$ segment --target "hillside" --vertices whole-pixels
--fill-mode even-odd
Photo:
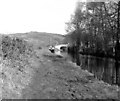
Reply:
[[[27,33],[19,33],[11,35],[12,36],[14,36],[25,39],[27,41],[37,46],[38,48],[38,46],[43,47],[48,47],[49,45],[53,45],[61,43],[63,43],[64,36],[62,35],[49,33],[41,32],[31,32]]]

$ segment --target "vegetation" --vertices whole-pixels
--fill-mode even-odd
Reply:
[[[23,33],[24,34],[18,33],[12,36],[16,36],[23,39],[28,41],[29,43],[33,45],[33,46],[35,49],[39,47],[40,45],[41,49],[43,47],[47,47],[45,46],[49,47],[51,45],[61,44],[63,42],[64,36],[59,34],[55,34],[49,33],[41,32],[31,31],[33,32]],[[36,43],[36,45],[34,45],[32,44]]]
[[[37,34],[27,33],[29,34],[22,34],[18,36],[16,35],[2,36],[0,46],[1,46],[2,58],[0,55],[0,99],[54,99],[102,99],[100,98],[109,99],[118,99],[118,94],[119,88],[116,86],[112,86],[108,84],[98,80],[93,77],[95,76],[88,72],[81,69],[77,66],[70,62],[65,58],[63,58],[59,57],[54,54],[50,53],[46,47],[50,44],[49,42],[47,34],[44,36],[40,34],[35,33]],[[51,38],[54,44],[59,37],[60,43],[64,37],[51,35]]]
[[[78,51],[81,53],[85,54],[89,54],[99,56],[105,56],[112,57],[117,56],[115,57],[120,58],[119,50],[120,50],[119,40],[120,28],[119,23],[120,15],[119,17],[120,11],[120,2],[115,2],[108,0],[110,1],[102,2],[78,2],[76,8],[74,15],[71,16],[71,20],[70,21],[66,23],[67,27],[66,30],[68,33],[66,36],[67,42],[69,42],[71,47],[70,46],[70,50],[75,51],[77,50]]]
[[[19,99],[21,98],[23,89],[24,89],[29,85],[32,80],[30,79],[33,77],[35,69],[39,67],[37,63],[39,57],[38,56],[38,52],[42,50],[44,48],[50,46],[48,45],[53,45],[62,41],[65,38],[61,35],[59,35],[47,33],[33,32],[29,32],[31,33],[22,33],[6,35],[1,35],[0,33],[0,100],[3,99]],[[50,41],[51,38],[51,43]],[[40,58],[41,60],[41,57]]]
[[[1,42],[0,47],[1,45],[2,56],[0,56],[0,86],[1,84],[0,91],[0,99],[17,99],[21,97],[21,93],[22,89],[24,89],[30,82],[30,80],[32,76],[33,69],[32,65],[34,65],[33,62],[32,58],[35,57],[35,53],[32,47],[32,46],[22,39],[15,37],[6,36],[2,35]]]

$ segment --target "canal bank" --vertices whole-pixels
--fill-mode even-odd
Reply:
[[[95,78],[93,77],[95,76],[87,71],[83,70],[78,66],[71,62],[68,58],[69,57],[61,57],[57,55],[50,53],[47,48],[43,48],[40,50],[36,50],[38,60],[40,61],[38,63],[37,61],[38,67],[35,72],[35,74],[30,85],[25,89],[24,89],[22,94],[24,99],[119,99],[119,95],[120,88],[117,87],[119,86],[112,86],[102,81]]]

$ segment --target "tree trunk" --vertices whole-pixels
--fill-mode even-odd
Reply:
[[[119,53],[120,48],[119,50],[120,45],[119,40],[120,27],[120,0],[118,3],[118,16],[117,20],[118,18],[117,25],[117,29],[116,40],[115,53],[115,59],[119,60],[118,59],[120,54]]]

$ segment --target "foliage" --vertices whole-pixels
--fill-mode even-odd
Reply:
[[[108,1],[104,2],[88,2],[84,3],[82,2],[78,2],[76,8],[74,15],[72,17],[70,23],[69,21],[69,26],[67,30],[68,32],[67,36],[66,34],[66,39],[72,39],[67,41],[71,43],[72,44],[76,43],[80,44],[78,46],[84,45],[84,48],[89,47],[89,49],[99,52],[102,51],[104,51],[104,53],[108,53],[110,48],[112,47],[113,49],[114,50],[117,31],[117,14],[118,14],[117,10],[118,6],[116,2]],[[77,33],[77,34],[75,33],[76,31]],[[73,29],[68,29],[71,28]],[[78,41],[79,38],[79,43]]]
[[[16,37],[4,36],[2,34],[2,40],[1,44],[2,52],[2,57],[0,57],[0,84],[2,87],[1,89],[0,87],[0,91],[2,91],[2,96],[0,95],[3,99],[17,99],[21,98],[22,89],[23,89],[30,83],[33,72],[33,58],[35,57],[35,53],[32,47],[32,46],[22,39]]]
[[[11,38],[13,37],[6,36],[2,36],[2,42],[1,43],[2,47],[1,45],[2,48],[3,58],[12,59],[20,59],[20,56],[21,54],[26,56],[31,53],[32,53],[33,50],[31,46],[25,41],[19,38],[15,37]]]

